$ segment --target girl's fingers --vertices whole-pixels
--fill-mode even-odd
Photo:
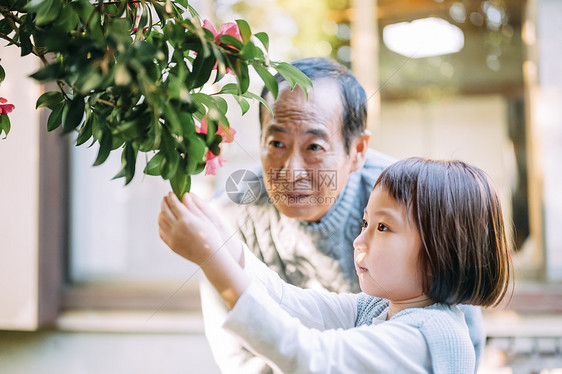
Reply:
[[[204,216],[204,213],[203,213],[201,208],[197,202],[198,197],[192,193],[185,193],[183,197],[183,203],[187,208],[188,210],[194,214],[201,215],[199,216]]]
[[[168,241],[168,238],[165,232],[161,229],[159,231],[159,235],[162,240],[168,247],[172,249]]]
[[[169,229],[171,226],[171,224],[169,223],[167,218],[163,212],[161,212],[158,216],[158,224],[161,230],[162,229]]]
[[[204,213],[206,214],[206,208],[205,204],[202,199],[201,199],[197,196],[194,194],[190,194],[190,196],[195,205]]]
[[[183,215],[185,207],[184,207],[175,195],[171,191],[165,198],[165,199],[170,210],[174,217],[177,219]]]
[[[171,220],[175,218],[166,201],[166,197],[165,196],[162,200],[161,205],[161,215],[163,215],[169,220]]]

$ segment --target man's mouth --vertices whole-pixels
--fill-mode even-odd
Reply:
[[[310,196],[310,194],[306,194],[297,192],[280,192],[284,195],[289,196],[287,197],[298,198],[302,198]]]

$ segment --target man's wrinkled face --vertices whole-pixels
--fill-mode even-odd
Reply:
[[[268,112],[264,115],[261,131],[261,157],[265,186],[272,201],[281,213],[291,218],[309,221],[318,221],[327,213],[344,187],[353,168],[351,160],[346,151],[341,130],[343,109],[341,95],[337,82],[329,79],[314,80],[314,88],[310,90],[308,99],[298,86],[291,92],[286,82],[281,84],[278,98],[273,104],[273,98],[269,94],[269,102],[275,116]]]

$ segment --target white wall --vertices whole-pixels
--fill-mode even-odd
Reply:
[[[562,220],[562,196],[561,192],[562,180],[562,50],[562,24],[560,20],[562,16],[562,2],[555,0],[536,0],[536,18],[538,54],[538,81],[531,93],[533,102],[531,121],[535,131],[537,143],[536,153],[543,183],[543,192],[544,236],[546,279],[553,281],[562,281],[562,231],[560,227]]]
[[[39,128],[39,112],[35,110],[35,103],[40,94],[40,87],[31,80],[27,76],[39,68],[38,59],[33,56],[20,57],[18,48],[1,46],[1,63],[6,72],[6,79],[0,86],[0,95],[16,106],[15,110],[9,115],[12,127],[7,139],[0,140],[0,318],[0,329],[12,329],[31,330],[36,327],[38,309],[37,302],[38,282],[37,277],[38,249],[39,134],[43,129]]]

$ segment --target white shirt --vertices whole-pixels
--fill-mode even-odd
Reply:
[[[288,373],[431,373],[431,358],[428,346],[421,332],[416,328],[397,320],[385,321],[375,317],[373,325],[355,327],[357,312],[357,294],[340,294],[311,290],[304,290],[284,282],[261,262],[245,247],[244,254],[245,270],[253,280],[228,315],[223,327],[237,336],[248,349],[265,359],[276,371]]]

